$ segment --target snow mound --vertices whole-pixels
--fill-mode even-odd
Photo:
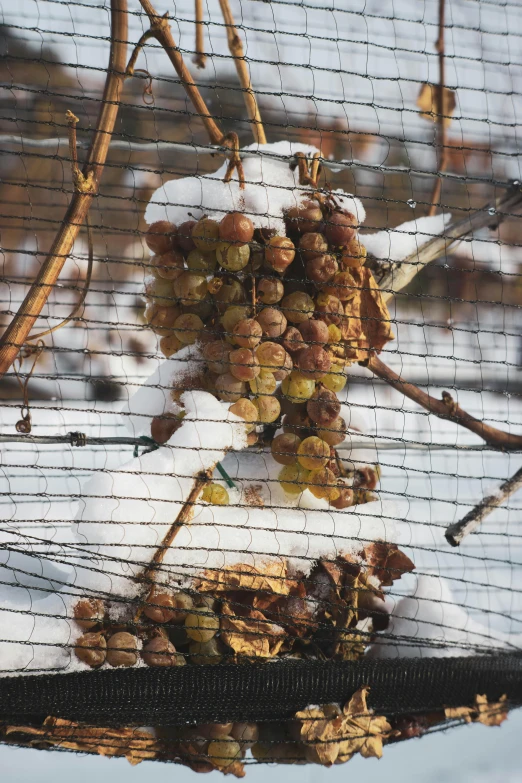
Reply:
[[[145,221],[150,224],[163,219],[178,224],[190,219],[199,219],[205,215],[218,220],[230,211],[241,211],[249,216],[257,228],[272,228],[280,235],[285,235],[283,213],[310,196],[310,188],[299,185],[298,169],[295,164],[295,152],[302,152],[309,156],[318,151],[314,146],[285,141],[265,145],[253,144],[241,149],[246,185],[244,189],[240,190],[236,172],[231,182],[223,182],[227,167],[226,162],[214,173],[169,181],[154,192],[145,213]],[[359,199],[345,193],[341,189],[333,192],[342,208],[356,215],[360,224],[365,220],[365,211]]]
[[[439,215],[423,217],[404,223],[392,229],[387,229],[371,234],[361,234],[361,240],[368,251],[379,260],[398,262],[402,261],[414,253],[423,245],[435,236],[443,233],[445,227],[451,219],[451,214],[447,213]]]

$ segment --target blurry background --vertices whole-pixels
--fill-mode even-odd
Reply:
[[[436,49],[438,3],[433,0],[309,0],[297,3],[283,0],[230,0],[243,39],[269,142],[287,139],[318,145],[325,157],[348,164],[326,175],[327,181],[360,197],[367,211],[365,230],[389,229],[427,213],[437,156],[434,124],[420,116],[415,103],[422,83],[439,81]],[[160,362],[155,336],[140,324],[144,272],[143,213],[152,192],[167,179],[215,170],[220,160],[193,148],[208,139],[163,51],[151,42],[137,64],[153,76],[154,105],[143,103],[143,79],[127,80],[111,152],[91,215],[95,238],[95,270],[83,316],[51,337],[29,385],[35,435],[82,429],[93,434],[116,434],[124,428],[117,410]],[[1,320],[5,325],[11,319],[52,241],[72,192],[64,112],[70,108],[79,118],[79,141],[87,142],[98,111],[109,47],[109,13],[106,3],[20,0],[3,4],[0,31],[0,156]],[[520,499],[513,498],[456,552],[441,552],[442,528],[462,516],[486,491],[519,468],[517,454],[411,451],[411,443],[475,443],[475,439],[426,414],[355,367],[347,396],[366,434],[403,438],[402,450],[378,454],[383,470],[382,494],[395,497],[411,531],[417,565],[449,577],[456,597],[492,631],[522,632],[520,577],[522,520]],[[471,413],[519,433],[522,420],[522,264],[520,219],[511,218],[496,231],[484,231],[424,271],[391,305],[397,339],[384,353],[383,361],[435,395],[448,388]],[[522,7],[518,2],[446,0],[446,85],[456,91],[456,111],[448,131],[449,165],[442,182],[442,207],[457,219],[501,194],[507,180],[520,180],[519,125],[522,114]],[[498,780],[522,780],[515,757],[520,720],[515,713],[499,731],[476,726],[387,749],[381,763],[351,760],[349,770],[283,769],[285,775],[338,778],[346,774],[419,776],[421,780]],[[21,538],[73,518],[82,478],[95,468],[119,463],[132,455],[114,449],[70,451],[14,445],[3,449],[2,517]],[[205,1],[207,66],[199,72],[191,62],[194,49],[194,3],[184,0],[156,5],[160,14],[169,9],[173,32],[210,108],[225,131],[236,130],[245,145],[252,140],[217,1]],[[193,773],[146,763],[134,771],[123,762],[24,751],[1,749],[6,778],[24,780],[24,771],[38,764],[40,780],[96,774],[103,779],[115,769],[135,780]],[[86,266],[85,236],[77,243],[40,323],[44,329],[67,315],[76,300]],[[19,415],[20,389],[12,373],[0,383],[2,431],[11,431]],[[138,2],[130,2],[130,43],[134,44],[148,26]],[[248,771],[251,779],[273,773],[262,768]],[[495,772],[489,771],[488,760],[495,757]]]

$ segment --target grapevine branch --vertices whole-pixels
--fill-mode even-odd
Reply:
[[[435,236],[401,262],[392,262],[389,268],[379,282],[384,301],[388,302],[392,297],[408,285],[419,272],[428,264],[447,253],[459,241],[479,230],[486,227],[495,228],[507,217],[522,205],[522,190],[520,185],[513,185],[506,193],[496,199],[492,204],[488,204],[462,219],[447,226],[442,234]]]
[[[87,155],[87,159],[82,171],[78,167],[73,157],[72,164],[76,174],[74,178],[74,194],[51,248],[22,304],[0,340],[0,378],[9,370],[28,337],[48,298],[72,249],[81,227],[85,221],[93,199],[97,193],[118,111],[125,73],[127,40],[127,0],[111,0],[111,46],[107,77],[95,131]],[[75,124],[70,117],[69,123]]]
[[[195,47],[196,53],[193,59],[193,61],[199,69],[205,68],[207,58],[204,52],[204,38],[203,15],[203,0],[195,0],[195,24],[196,34]]]
[[[367,366],[372,372],[394,388],[439,418],[451,421],[466,428],[479,436],[490,446],[499,450],[517,450],[522,448],[522,436],[511,434],[488,425],[472,416],[461,408],[447,391],[443,392],[441,400],[433,397],[402,378],[392,370],[376,356],[372,356],[368,361]]]
[[[447,165],[446,125],[444,107],[445,81],[445,41],[444,37],[445,15],[445,0],[439,0],[439,27],[438,38],[435,46],[438,53],[439,69],[439,83],[437,88],[438,102],[438,129],[437,133],[439,148],[438,170],[431,197],[431,204],[428,215],[434,215],[440,200],[442,180],[441,175],[444,171]]]
[[[206,129],[211,143],[231,150],[232,154],[224,181],[230,181],[235,170],[237,170],[240,187],[244,189],[244,177],[243,168],[239,152],[239,140],[237,134],[233,132],[224,135],[211,115],[193,79],[173,38],[168,18],[168,11],[163,17],[158,14],[150,0],[139,0],[149,19],[150,29],[143,35],[135,49],[128,65],[126,75],[131,75],[138,55],[146,41],[151,38],[155,38],[164,49],[175,69],[187,94]]]
[[[227,39],[230,53],[234,59],[236,69],[242,88],[248,116],[252,124],[252,130],[255,141],[259,144],[266,144],[266,138],[257,101],[252,86],[249,69],[246,61],[242,42],[237,30],[228,0],[219,0],[223,17],[226,27]]]
[[[453,546],[458,546],[466,535],[474,531],[487,516],[496,508],[522,487],[522,467],[514,475],[500,486],[498,491],[494,494],[485,498],[462,519],[458,522],[449,526],[445,533],[446,540]]]

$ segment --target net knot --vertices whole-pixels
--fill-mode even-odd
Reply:
[[[82,447],[86,445],[87,438],[85,434],[81,432],[69,432],[68,435],[71,446]]]

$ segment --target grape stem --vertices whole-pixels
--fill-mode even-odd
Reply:
[[[437,86],[437,107],[438,111],[437,124],[437,139],[439,147],[439,152],[436,178],[433,187],[431,198],[431,204],[428,213],[429,217],[435,214],[440,201],[442,181],[441,175],[446,170],[448,159],[448,152],[446,140],[446,125],[444,113],[445,77],[445,40],[444,36],[445,26],[445,0],[439,0],[439,15],[438,26],[439,24],[438,37],[435,46],[438,54],[439,70],[439,83]]]
[[[413,384],[405,380],[380,360],[377,356],[373,355],[364,365],[376,375],[398,391],[431,413],[442,419],[448,420],[467,429],[476,434],[494,449],[505,451],[522,449],[522,436],[508,433],[488,425],[464,411],[447,391],[443,391],[441,400],[431,396]]]

